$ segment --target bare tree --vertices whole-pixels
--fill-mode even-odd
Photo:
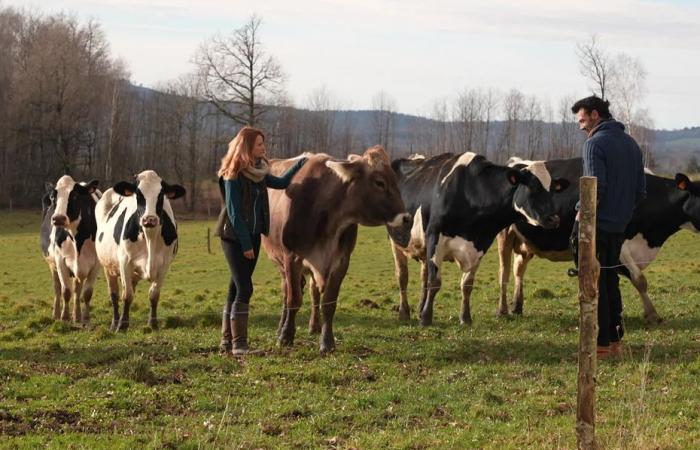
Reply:
[[[396,101],[391,95],[384,91],[380,91],[372,98],[373,122],[376,140],[373,144],[378,144],[383,146],[391,156],[394,134],[394,121],[396,108]]]
[[[512,88],[507,95],[503,98],[504,125],[498,149],[499,151],[496,160],[505,160],[509,157],[518,154],[519,148],[518,138],[519,136],[519,126],[523,113],[525,98],[521,91]]]
[[[311,149],[319,152],[332,153],[334,132],[338,103],[334,96],[325,85],[314,90],[308,97],[307,104],[310,111],[308,118],[307,125],[304,130],[308,135],[309,140],[308,144]]]
[[[284,78],[281,68],[273,56],[266,52],[259,39],[259,29],[263,19],[254,14],[245,25],[226,36],[216,35],[201,45],[195,55],[194,60],[203,79],[204,96],[223,114],[237,123],[244,125],[256,125],[268,109],[264,103],[273,103],[273,98],[281,93]]]
[[[577,43],[576,51],[579,61],[579,67],[581,74],[594,84],[593,90],[603,99],[606,99],[609,84],[614,72],[613,65],[609,56],[605,50],[599,45],[599,41],[597,35],[593,34],[588,41]]]

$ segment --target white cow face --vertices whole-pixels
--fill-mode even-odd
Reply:
[[[81,212],[87,204],[88,208],[91,201],[90,196],[95,192],[99,183],[97,180],[93,180],[88,183],[78,183],[74,181],[72,177],[68,175],[63,175],[57,182],[55,186],[47,183],[47,192],[42,200],[45,211],[49,211],[53,209],[51,220],[52,225],[59,228],[66,227],[80,219]]]
[[[129,183],[124,181],[117,183],[114,187],[115,192],[125,197],[129,197],[136,194],[137,208],[136,213],[139,218],[140,226],[147,229],[156,227],[162,224],[162,218],[164,211],[163,206],[165,197],[172,200],[184,196],[186,192],[185,188],[179,185],[169,185],[160,178],[155,171],[149,170],[142,172],[135,177],[138,184]]]

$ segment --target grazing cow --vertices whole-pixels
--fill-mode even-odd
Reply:
[[[697,232],[700,228],[700,183],[693,183],[683,174],[677,174],[674,180],[656,176],[648,172],[646,176],[647,196],[636,208],[632,219],[625,231],[625,241],[621,250],[620,261],[624,265],[617,270],[630,280],[638,292],[644,308],[644,318],[647,323],[656,323],[661,320],[648,295],[648,285],[643,271],[655,258],[664,242],[682,228]],[[564,177],[574,182],[575,187],[555,200],[555,205],[562,221],[562,226],[554,230],[547,230],[520,222],[501,232],[498,237],[500,264],[500,308],[507,312],[507,288],[512,254],[514,259],[513,271],[515,282],[512,313],[522,314],[524,298],[523,291],[523,281],[527,264],[536,255],[552,261],[572,261],[572,254],[568,243],[575,216],[575,205],[579,196],[578,178],[582,175],[582,162],[580,158],[573,159],[547,161],[545,164],[552,175]],[[514,164],[527,165],[528,162],[513,160]]]
[[[456,261],[463,273],[461,281],[462,301],[460,320],[462,324],[471,324],[470,297],[476,273],[481,260],[499,231],[521,218],[533,224],[554,228],[559,225],[559,219],[554,210],[552,194],[565,190],[568,185],[566,180],[553,178],[542,164],[534,164],[521,170],[495,165],[482,156],[468,152],[460,155],[444,154],[427,159],[418,157],[396,160],[391,164],[399,179],[399,188],[408,211],[413,217],[408,245],[403,245],[392,237],[392,246],[400,292],[399,318],[406,320],[411,316],[406,293],[408,279],[407,257],[411,257],[421,262],[423,290],[419,305],[421,324],[425,326],[432,324],[434,298],[441,285],[440,270],[443,260]]]
[[[409,218],[405,211],[388,158],[383,148],[377,146],[367,150],[362,157],[356,156],[347,161],[334,160],[323,154],[309,155],[309,159],[285,191],[269,189],[270,227],[268,236],[263,236],[262,243],[268,255],[277,265],[283,280],[283,310],[278,332],[280,345],[292,345],[295,333],[295,318],[302,301],[303,278],[305,273],[311,273],[311,287],[315,303],[321,302],[320,309],[323,313],[320,340],[320,353],[332,351],[335,347],[332,324],[341,284],[347,271],[351,254],[355,246],[358,226],[402,225]],[[274,174],[281,173],[294,163],[294,159],[271,161],[271,169]],[[312,329],[318,314],[318,304],[312,309]]]
[[[40,232],[40,242],[42,253],[51,271],[54,289],[53,319],[69,320],[69,305],[71,297],[75,294],[72,318],[73,322],[90,323],[90,303],[93,291],[93,287],[99,268],[95,250],[96,223],[95,218],[95,206],[100,194],[97,189],[98,181],[94,180],[88,183],[76,183],[70,175],[60,177],[55,186],[47,183],[47,191],[42,199],[43,219]],[[63,298],[63,308],[60,312],[61,300]],[[85,306],[81,312],[81,299]]]
[[[151,282],[149,293],[150,307],[149,326],[154,329],[158,328],[157,317],[157,307],[164,278],[177,251],[177,228],[173,212],[169,201],[184,196],[186,191],[181,185],[168,185],[153,170],[146,170],[136,176],[136,184],[123,181],[116,184],[105,192],[96,209],[98,227],[97,232],[97,254],[104,269],[113,310],[111,330],[127,330],[129,325],[129,311],[138,280],[145,279]],[[121,280],[123,304],[123,310],[120,318],[118,298],[119,293],[118,276]]]

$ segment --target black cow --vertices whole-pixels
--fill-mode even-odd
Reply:
[[[42,253],[51,271],[54,290],[53,320],[70,320],[69,306],[71,298],[75,293],[72,321],[88,324],[90,319],[90,303],[93,291],[93,287],[99,268],[95,250],[96,223],[95,216],[95,206],[100,194],[97,189],[98,181],[94,180],[88,183],[76,183],[70,175],[60,177],[55,186],[47,182],[47,191],[42,200],[43,217],[40,233],[40,244]],[[81,299],[85,306],[81,311]],[[63,307],[61,312],[61,299],[63,299]]]
[[[661,321],[649,297],[647,280],[642,272],[655,258],[664,242],[683,227],[696,233],[700,227],[700,184],[691,182],[685,174],[677,174],[674,180],[646,173],[647,197],[637,207],[630,223],[625,231],[626,240],[623,245],[620,258],[622,265],[618,271],[630,280],[639,293],[644,309],[644,318],[649,324]],[[506,294],[512,254],[514,258],[513,272],[515,281],[512,313],[522,314],[524,298],[523,291],[523,279],[528,262],[536,255],[552,261],[571,261],[572,255],[569,246],[569,239],[575,216],[575,205],[579,196],[578,178],[582,175],[582,161],[579,157],[574,159],[546,161],[545,165],[553,176],[566,178],[576,185],[565,194],[555,198],[555,206],[562,222],[560,229],[546,230],[520,221],[498,235],[500,263],[500,300],[501,310],[507,312]],[[529,162],[516,162],[514,167],[526,166]]]
[[[395,160],[391,165],[397,175],[403,200],[412,218],[409,245],[400,245],[405,237],[390,232],[401,298],[399,310],[401,320],[411,317],[406,292],[408,278],[407,257],[412,257],[422,263],[423,291],[419,306],[422,326],[432,324],[434,298],[441,286],[440,269],[443,260],[456,261],[463,273],[461,287],[463,299],[460,319],[462,324],[472,323],[469,302],[474,279],[481,259],[490,246],[498,232],[519,219],[524,219],[531,223],[553,228],[560,224],[554,209],[551,193],[565,190],[568,185],[566,180],[553,180],[543,164],[534,164],[521,170],[493,164],[481,156],[470,152],[459,155],[445,154],[427,159],[421,157]]]

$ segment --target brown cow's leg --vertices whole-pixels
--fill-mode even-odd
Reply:
[[[278,338],[281,334],[282,328],[286,320],[287,315],[286,310],[288,291],[285,272],[281,266],[279,269],[281,280],[282,304],[282,308],[280,316],[280,320],[278,324],[277,332]]]
[[[522,314],[523,310],[524,296],[524,275],[528,264],[534,255],[531,252],[524,255],[520,254],[516,254],[514,258],[513,275],[514,273],[514,281],[513,314]]]
[[[312,301],[311,315],[309,321],[309,334],[317,334],[321,332],[321,326],[319,318],[320,314],[320,310],[321,294],[317,284],[312,274],[310,277],[309,290]]]
[[[404,321],[410,320],[410,307],[407,296],[407,291],[408,277],[409,279],[407,257],[393,242],[391,246],[395,264],[395,274],[400,292],[399,315],[399,320]]]
[[[51,267],[52,278],[54,290],[54,301],[52,317],[55,320],[61,320],[60,312],[62,295],[62,291],[61,282],[58,273],[58,271]]]
[[[282,346],[289,346],[293,345],[296,328],[295,323],[296,315],[301,306],[303,294],[302,291],[302,266],[301,261],[292,260],[292,258],[288,258],[285,262],[285,273],[287,288],[287,300],[285,314],[285,320],[280,333],[278,343]]]
[[[507,293],[513,254],[513,248],[515,239],[515,235],[509,227],[498,233],[497,237],[499,260],[499,305],[498,314],[503,316],[508,315],[508,310]]]

